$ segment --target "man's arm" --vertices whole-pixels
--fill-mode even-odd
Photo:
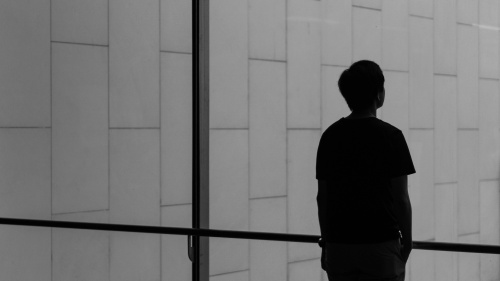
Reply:
[[[401,230],[403,238],[403,248],[402,255],[405,262],[406,262],[412,249],[412,211],[411,204],[408,192],[407,175],[402,176],[391,179],[391,191],[393,195],[394,201],[394,207],[395,215]]]
[[[326,212],[327,199],[326,195],[327,181],[323,180],[318,180],[318,192],[317,196],[318,212],[319,223],[321,232],[321,236],[324,237],[326,236],[327,223]]]

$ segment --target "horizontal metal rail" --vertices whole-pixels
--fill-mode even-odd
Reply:
[[[182,235],[211,237],[240,239],[263,240],[290,242],[317,243],[320,236],[316,235],[293,234],[261,232],[237,231],[209,229],[200,229],[158,226],[117,224],[91,223],[64,221],[38,220],[28,219],[6,218],[0,218],[0,224],[11,225],[63,228],[91,230],[116,231],[127,232],[157,234]],[[421,241],[413,241],[413,249],[459,252],[479,253],[486,254],[500,254],[500,246],[494,245],[468,244]]]

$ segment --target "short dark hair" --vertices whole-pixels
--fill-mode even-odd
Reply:
[[[362,60],[352,64],[349,68],[343,71],[338,81],[338,86],[341,93],[351,110],[362,110],[369,107],[378,93],[384,90],[384,84],[385,80],[381,68],[375,62],[367,60]]]

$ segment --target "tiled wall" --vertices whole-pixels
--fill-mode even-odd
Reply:
[[[323,130],[349,112],[336,87],[339,74],[356,59],[373,59],[382,66],[386,79],[386,102],[378,116],[400,128],[407,138],[418,174],[410,176],[410,194],[413,206],[415,240],[500,244],[500,149],[499,42],[500,6],[496,0],[211,0],[210,17],[210,227],[224,229],[319,234],[315,198],[317,185],[314,172],[317,144]],[[190,227],[191,213],[191,41],[190,2],[186,0],[19,0],[0,2],[0,159],[0,215],[12,217]],[[187,258],[185,237],[0,226],[1,275],[26,280],[190,280],[190,264]],[[316,245],[212,238],[210,245],[210,280],[327,280],[319,265],[319,249]],[[414,251],[408,266],[407,280],[498,280],[500,263],[498,256]]]

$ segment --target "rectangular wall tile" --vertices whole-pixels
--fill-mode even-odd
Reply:
[[[210,206],[210,228],[246,231],[249,227],[248,170],[249,166],[248,155],[248,130],[223,130],[219,129],[210,131]],[[249,257],[249,240],[217,238],[211,238],[210,243],[210,274],[212,275],[248,269]]]
[[[321,263],[319,259],[314,259],[316,260],[311,260],[295,262],[289,264],[289,279],[287,280],[294,281],[306,280],[315,281],[321,281],[321,274],[322,270],[321,267]],[[319,248],[317,246],[318,250],[319,252]]]
[[[161,49],[162,51],[166,51],[186,53],[192,53],[192,1],[178,0],[160,0],[160,19],[161,27],[160,25]]]
[[[4,159],[0,162],[0,217],[12,217],[36,219],[50,219],[51,211],[51,176],[50,165],[51,133],[50,129],[0,129],[0,159]]]
[[[249,35],[249,57],[259,59],[278,60],[282,61],[286,60],[286,0],[249,0],[248,3],[249,7],[248,12],[249,25],[248,29]]]
[[[435,223],[436,227],[435,232],[435,240],[439,242],[457,242],[458,237],[457,234],[457,183],[447,183],[445,184],[436,184],[435,189]]]
[[[354,62],[360,60],[368,59],[380,63],[382,59],[382,32],[381,28],[382,24],[382,16],[380,11],[355,7],[353,7],[352,15],[353,21],[352,28],[353,36],[352,41],[353,39],[352,53]]]
[[[159,39],[159,0],[153,0],[137,1],[133,0],[109,0],[110,13],[109,18],[109,60],[110,82],[110,127],[159,127],[159,83],[160,60],[159,55],[160,44]]]
[[[287,38],[287,124],[288,128],[320,128],[320,102],[321,80],[321,26],[320,21],[321,15],[320,10],[321,6],[321,2],[308,0],[292,0],[288,2]]]
[[[498,245],[500,242],[500,194],[499,189],[500,181],[482,181],[480,184],[480,243],[483,244]],[[481,280],[497,280],[500,275],[500,268],[498,265],[500,262],[500,257],[497,255],[480,255],[480,274]]]
[[[250,182],[250,198],[286,195],[286,64],[277,62],[270,62],[250,60],[250,121],[249,140]]]
[[[480,255],[473,253],[458,253],[458,281],[480,280],[479,270],[480,266]],[[470,234],[468,235],[459,236],[458,243],[464,243],[479,244],[479,234]]]
[[[50,0],[20,0],[18,1],[1,1],[0,6],[0,51],[0,64],[3,66],[0,71],[0,126],[23,127],[43,126],[47,127],[51,125],[50,98],[50,9]]]
[[[498,1],[492,0],[480,0],[479,3],[479,24],[485,27],[489,27],[492,28],[494,27],[498,28],[499,18],[499,6]]]
[[[337,65],[343,65],[347,66],[351,64],[352,52],[352,5],[350,0],[325,0],[321,2],[322,19],[321,26],[322,60],[320,61],[324,64]]]
[[[432,0],[409,0],[409,11],[410,15],[420,16],[423,17],[432,18],[433,16],[434,1]]]
[[[56,41],[91,44],[106,45],[108,44],[108,0],[74,0],[70,1],[64,0],[51,0],[51,14],[52,40]]]
[[[83,280],[109,281],[109,239],[110,233],[106,231],[100,231],[73,229],[60,229],[54,228],[52,235],[52,269],[54,281],[61,281],[72,280],[76,278]],[[90,212],[56,215],[51,218],[54,220],[99,223],[109,223],[109,211],[99,211],[97,212]]]
[[[249,276],[249,272],[247,269],[246,271],[242,271],[224,274],[219,275],[215,276],[210,276],[209,280],[212,281],[248,281],[250,277]]]
[[[320,130],[289,130],[288,133],[288,215],[288,232],[292,233],[320,235],[320,232],[317,211],[316,194],[317,196],[317,182],[315,178],[315,168],[317,149],[320,137]],[[289,261],[295,261],[315,258],[319,256],[319,251],[317,246],[303,243],[289,243],[288,255]]]
[[[457,81],[456,77],[449,76],[435,75],[434,77],[435,89],[434,94],[435,122],[435,183],[456,182],[457,178]]]
[[[498,79],[499,73],[499,65],[498,61],[499,57],[499,37],[498,28],[492,28],[485,26],[479,26],[479,77],[484,78]]]
[[[433,27],[432,20],[414,17],[410,17],[410,61],[409,59],[410,78],[409,82],[410,84],[409,101],[410,105],[409,114],[410,128],[433,128],[434,113],[433,106],[433,92],[434,87],[433,76]]]
[[[257,281],[264,280],[268,280],[283,281],[287,280],[287,243],[279,241],[266,241],[250,240],[250,274],[251,280]],[[254,199],[250,201],[250,231],[271,232],[286,233],[286,197],[275,198]]]
[[[352,2],[353,6],[357,6],[362,7],[376,9],[382,9],[382,0],[352,0]]]
[[[322,66],[321,112],[321,124],[322,132],[326,130],[331,124],[337,121],[341,118],[346,116],[350,114],[349,108],[345,100],[342,96],[337,85],[339,78],[341,74],[345,69],[344,67]]]
[[[192,101],[192,79],[191,77],[192,59],[191,55],[168,53],[162,53],[161,58],[162,71],[161,100],[161,162],[162,186],[161,197],[162,205],[191,203],[192,193]]]
[[[478,18],[479,0],[457,0],[457,22],[462,23],[470,24],[474,24],[478,22]]]
[[[456,0],[443,0],[434,2],[434,60],[434,69],[435,73],[453,75],[457,73],[457,66],[456,62],[457,58],[457,48],[456,44],[457,40],[456,7]]]
[[[108,209],[108,109],[107,48],[81,45],[59,44],[53,44],[52,49],[53,54],[52,75],[52,121],[53,131],[52,140],[53,212],[57,213]]]
[[[459,128],[478,128],[478,106],[479,60],[478,45],[479,35],[477,27],[459,24],[457,29],[458,41],[457,51],[458,55],[457,60],[458,106],[458,124]]]
[[[417,173],[409,176],[409,190],[413,211],[413,236],[414,240],[428,240],[434,238],[435,221],[434,200],[434,134],[432,130],[410,130],[410,137],[408,141],[414,165]]]
[[[218,0],[210,2],[210,128],[248,128],[248,5],[247,0]]]
[[[459,130],[458,133],[458,234],[474,233],[479,232],[479,133],[475,130]]]
[[[500,100],[499,93],[499,84],[498,80],[481,79],[479,83],[479,130],[480,152],[480,179],[495,179],[499,178],[500,168],[500,149],[499,145],[500,141],[500,134],[499,130],[500,126],[499,109]]]
[[[383,0],[382,19],[382,62],[381,67],[384,69],[408,71],[409,38],[408,0],[395,1],[389,0]]]
[[[182,235],[161,235],[161,260],[162,280],[191,280],[192,274],[192,266],[190,261],[186,252],[186,236]],[[162,226],[175,227],[183,227],[190,228],[192,225],[191,221],[192,217],[192,204],[187,204],[185,205],[179,205],[163,207],[161,208],[162,222]]]
[[[408,276],[410,280],[420,280],[437,281],[435,274],[435,260],[436,260],[434,251],[423,251],[415,250],[411,252],[409,261],[410,265],[410,272]],[[414,240],[416,240],[415,237],[414,235]]]
[[[380,109],[381,113],[380,115],[383,120],[393,125],[402,130],[407,139],[409,136],[409,118],[408,114],[409,104],[409,73],[401,72],[384,71],[385,81],[385,99],[383,107]]]
[[[160,225],[160,171],[159,130],[118,129],[110,131],[110,222],[115,223],[156,225]]]

